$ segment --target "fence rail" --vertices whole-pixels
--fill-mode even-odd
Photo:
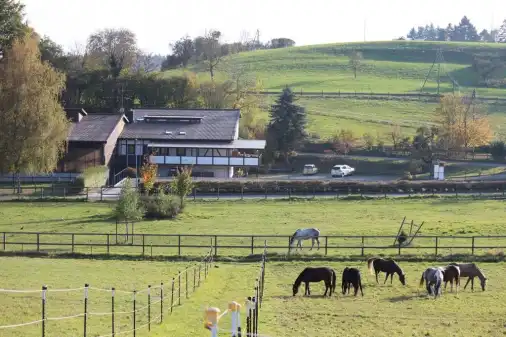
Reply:
[[[298,90],[294,90],[294,94],[296,95],[312,97],[319,97],[348,98],[369,99],[373,98],[380,99],[397,99],[402,98],[406,99],[419,100],[423,99],[436,101],[443,96],[442,94],[420,93],[391,93],[387,92],[381,93],[369,92],[347,91],[336,91],[332,92],[324,91],[303,91],[303,88]],[[475,98],[478,101],[494,103],[506,103],[506,98],[500,97],[480,96]],[[260,92],[251,91],[250,94],[265,95],[277,95],[281,94],[281,91],[258,91]]]
[[[0,232],[0,252],[46,252],[96,254],[121,254],[151,256],[202,256],[203,250],[207,251],[211,245],[214,256],[240,256],[257,254],[267,248],[271,253],[286,254],[300,254],[295,248],[290,249],[290,235],[238,235],[220,234],[212,235],[190,234],[155,234],[75,233],[19,232]],[[409,246],[397,245],[396,235],[326,235],[319,238],[319,247],[315,246],[311,254],[325,256],[362,256],[373,254],[432,256],[459,254],[480,256],[500,254],[506,249],[506,236],[446,236],[418,235]],[[305,254],[309,247],[306,243]],[[265,245],[266,240],[270,245]]]
[[[300,198],[313,199],[318,198],[335,199],[355,197],[386,198],[390,196],[432,196],[439,195],[458,198],[465,197],[472,197],[502,199],[506,198],[506,184],[502,181],[477,181],[450,183],[444,183],[437,186],[438,182],[427,181],[428,186],[424,186],[424,181],[407,182],[404,186],[396,182],[378,182],[374,183],[349,180],[350,185],[344,184],[338,184],[331,186],[337,180],[300,180],[278,181],[274,179],[262,179],[236,178],[227,180],[206,178],[201,180],[196,178],[194,183],[199,184],[187,197],[189,201],[231,199],[243,200],[248,199],[281,199]],[[0,188],[0,200],[43,200],[53,198],[64,200],[108,201],[119,199],[121,187],[99,187],[95,188],[59,187],[54,186],[40,187],[8,188]],[[330,182],[327,187],[325,182]],[[136,188],[141,192],[141,188]]]

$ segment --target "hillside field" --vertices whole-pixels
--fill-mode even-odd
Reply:
[[[297,92],[304,91],[346,92],[409,93],[418,92],[435,58],[437,49],[442,50],[445,63],[441,67],[441,92],[453,91],[453,87],[449,76],[457,81],[463,93],[470,93],[478,81],[478,76],[471,66],[474,53],[506,49],[506,45],[502,44],[443,42],[397,41],[378,42],[316,45],[269,50],[261,50],[233,55],[225,59],[222,64],[222,72],[231,67],[245,67],[248,72],[260,80],[265,90],[280,90],[289,85]],[[355,79],[348,63],[348,52],[354,48],[361,51],[363,55],[362,68]],[[476,88],[479,96],[506,97],[506,89]],[[425,92],[437,92],[437,69],[433,69],[425,86]],[[210,79],[202,64],[190,66],[189,70],[197,72],[202,78]],[[172,70],[167,72],[167,76],[179,73],[183,70]]]

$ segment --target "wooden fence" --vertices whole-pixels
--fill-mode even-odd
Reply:
[[[225,235],[173,234],[79,233],[15,232],[0,232],[0,250],[6,252],[36,252],[96,254],[117,254],[151,256],[200,256],[212,246],[214,256],[243,256],[251,254],[261,254],[266,247],[270,253],[288,254],[290,235]],[[320,237],[320,249],[316,244],[311,254],[326,256],[362,256],[375,254],[398,255],[434,256],[459,254],[470,255],[493,255],[502,254],[502,250],[506,248],[506,236],[443,236],[421,235],[415,238],[410,246],[399,246],[396,242],[396,236],[352,235],[329,235]],[[306,240],[303,244],[303,254],[307,254],[311,242]],[[301,254],[296,249],[292,248],[290,254]]]

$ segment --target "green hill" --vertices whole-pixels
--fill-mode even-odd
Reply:
[[[478,76],[471,66],[475,53],[506,52],[506,44],[442,42],[388,41],[388,42],[329,44],[247,52],[236,54],[226,58],[224,63],[243,65],[261,80],[266,90],[280,90],[288,85],[298,92],[303,91],[350,92],[405,93],[418,92],[424,79],[436,57],[437,50],[441,48],[444,61],[441,67],[441,91],[451,91],[453,87],[450,77],[457,81],[461,91],[468,92],[475,88],[479,80]],[[363,53],[362,68],[355,79],[349,65],[348,54],[353,47]],[[506,97],[506,89],[484,88],[477,88],[477,94],[486,96]],[[437,70],[435,66],[423,91],[435,92],[437,87]],[[210,77],[201,65],[195,65],[189,68],[206,78]],[[169,71],[169,75],[180,71]]]
[[[437,55],[437,51],[441,49],[444,60],[441,64],[440,83],[440,92],[449,92],[453,90],[452,78],[457,82],[461,93],[468,94],[476,88],[478,96],[506,97],[506,89],[476,87],[479,77],[471,66],[475,55],[481,53],[506,52],[506,44],[441,42],[396,41],[366,43],[330,44],[248,52],[233,55],[223,60],[223,66],[238,64],[245,67],[253,75],[260,79],[265,90],[270,91],[279,91],[288,85],[298,93],[311,92],[335,92],[418,93],[423,82]],[[420,101],[386,100],[375,100],[311,97],[301,96],[299,103],[307,108],[309,116],[309,131],[318,138],[327,138],[334,134],[338,129],[345,128],[353,130],[358,137],[366,132],[379,137],[389,144],[387,133],[393,124],[399,124],[407,135],[412,135],[418,126],[430,122],[437,104]],[[506,121],[506,106],[498,104],[483,104],[481,109],[489,114],[493,126],[498,138],[506,136],[506,131],[502,127]],[[349,64],[348,53],[353,49],[360,50],[363,55],[362,68],[355,79]],[[437,88],[437,67],[434,67],[424,87],[424,92],[436,93]],[[209,75],[202,65],[197,64],[190,67],[201,79],[209,80]],[[167,76],[182,73],[181,69],[166,72]],[[265,100],[268,105],[275,98],[271,96]],[[225,74],[218,72],[217,77],[225,78]],[[498,76],[506,77],[506,72]]]

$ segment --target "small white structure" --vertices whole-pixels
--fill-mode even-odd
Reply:
[[[434,179],[437,180],[444,180],[444,164],[442,163],[436,163],[434,166]]]

